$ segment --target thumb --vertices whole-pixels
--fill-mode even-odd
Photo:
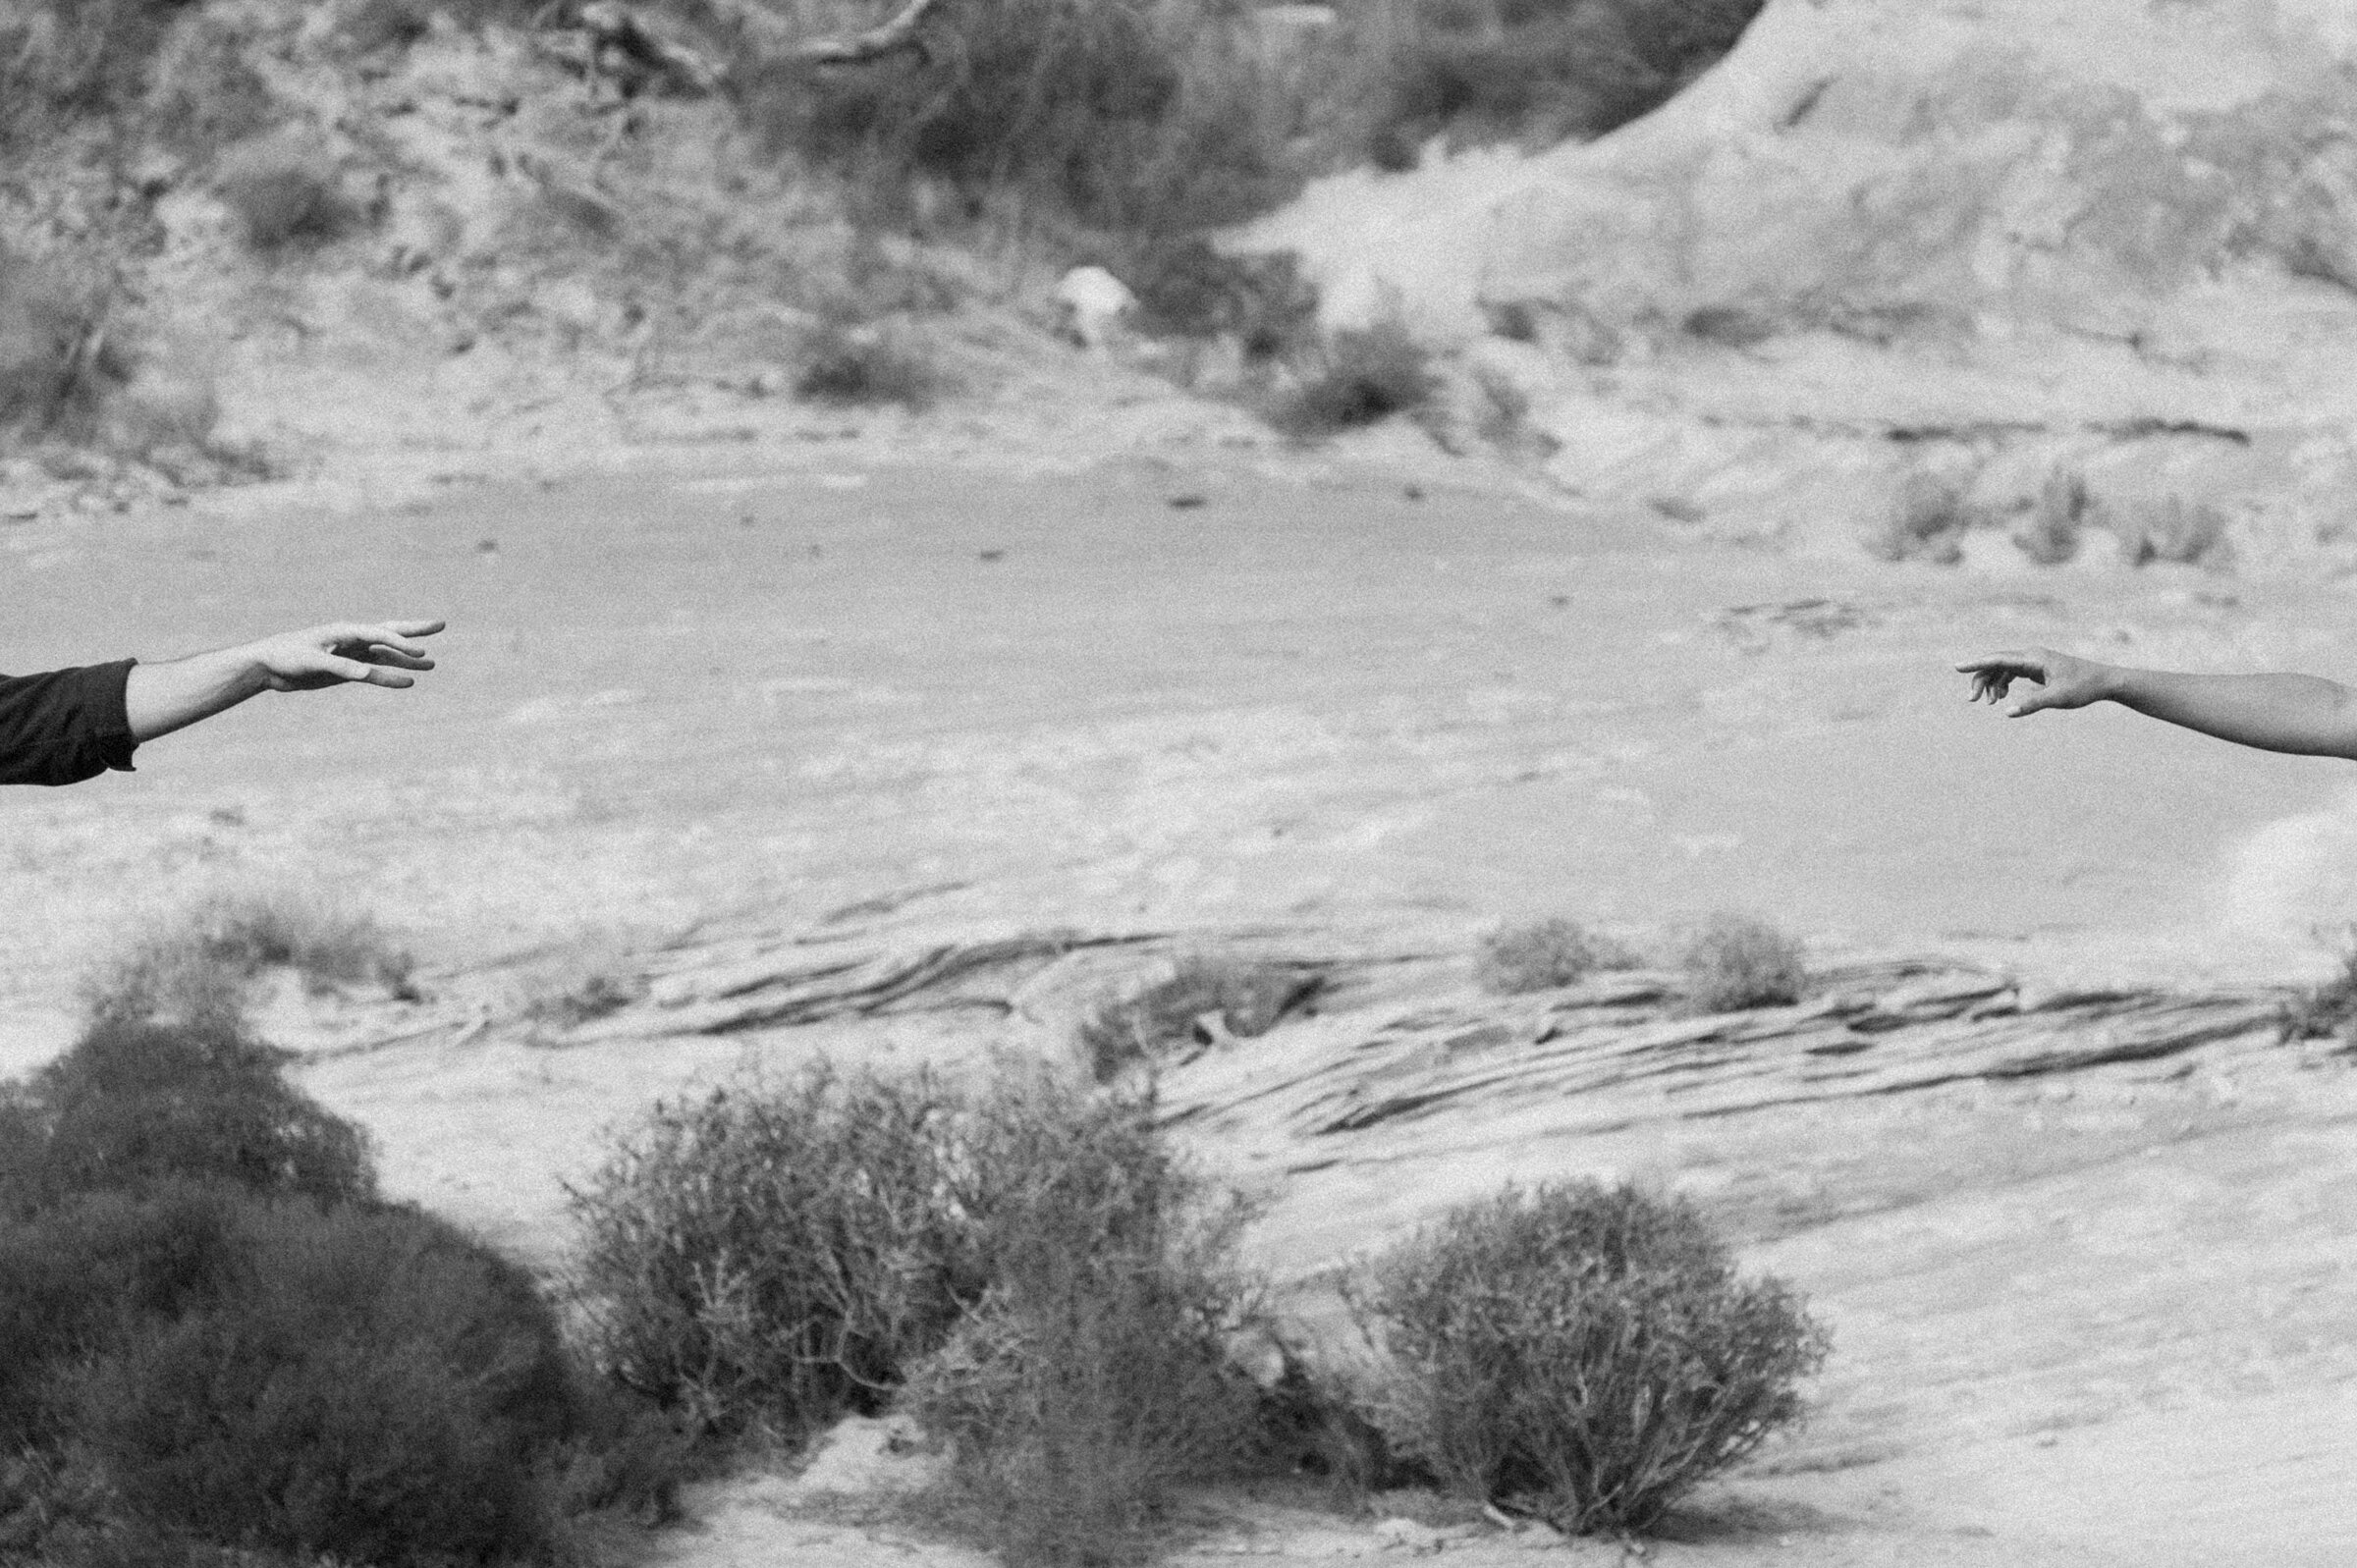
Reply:
[[[2056,706],[2052,686],[2037,686],[2013,701],[2005,711],[2007,718],[2022,718]]]

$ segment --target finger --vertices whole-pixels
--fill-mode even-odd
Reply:
[[[332,631],[336,645],[380,645],[399,649],[409,654],[421,655],[424,651],[423,646],[411,640],[399,629],[399,623],[368,624],[360,623],[340,623],[330,628],[322,628]]]
[[[430,670],[436,667],[432,659],[413,652],[407,652],[395,647],[378,645],[356,652],[351,656],[374,665],[391,666],[412,670]]]
[[[365,674],[356,678],[361,682],[393,689],[406,689],[413,686],[415,682],[411,676],[379,667],[365,667]]]
[[[392,630],[408,637],[420,637],[434,634],[446,628],[447,622],[441,619],[428,620],[409,620],[392,622],[384,623]]]
[[[324,676],[337,680],[352,682],[381,683],[380,677],[389,676],[391,673],[357,659],[332,654],[323,654],[304,675]],[[406,684],[410,683],[408,676],[398,677]]]

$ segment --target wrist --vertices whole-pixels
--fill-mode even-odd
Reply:
[[[2127,702],[2133,694],[2134,680],[2138,672],[2130,668],[2097,663],[2093,684],[2096,701]]]

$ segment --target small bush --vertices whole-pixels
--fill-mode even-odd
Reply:
[[[237,218],[248,246],[271,257],[294,249],[317,247],[340,240],[359,227],[365,214],[346,192],[340,174],[334,168],[295,154],[257,150],[246,156],[230,155],[214,186],[216,194]]]
[[[916,412],[928,407],[943,391],[942,377],[930,360],[895,337],[874,328],[831,324],[813,331],[802,344],[803,363],[793,384],[795,395],[807,400],[841,406],[873,406],[897,404]]]
[[[2338,1038],[2347,1048],[2357,1048],[2357,923],[2330,937],[2319,932],[2320,939],[2332,941],[2339,971],[2318,986],[2301,993],[2284,1004],[2279,1024],[2279,1037],[2283,1044],[2322,1038]]]
[[[368,917],[339,912],[308,898],[273,893],[246,893],[208,898],[175,920],[135,941],[84,984],[84,1002],[94,1018],[106,1021],[140,1021],[157,1018],[228,1023],[241,1014],[248,982],[267,968],[282,967],[294,970],[317,991],[345,985],[379,985],[397,996],[412,997],[413,958]]]
[[[2034,563],[2048,566],[2062,565],[2076,557],[2085,525],[2096,507],[2082,477],[2073,471],[2058,469],[2050,474],[2042,486],[2029,519],[2012,536],[2017,547]]]
[[[275,1054],[219,1023],[172,1026],[102,1019],[70,1051],[0,1100],[0,1214],[27,1215],[79,1194],[102,1191],[143,1192],[181,1181],[223,1182],[259,1194],[303,1195],[323,1202],[359,1201],[373,1195],[373,1178],[361,1133],[283,1080]]]
[[[1795,1296],[1776,1279],[1738,1280],[1730,1257],[1688,1203],[1651,1198],[1631,1188],[1575,1182],[1462,1207],[1376,1263],[1354,1292],[1353,1309],[1389,1358],[1395,1379],[1378,1408],[1381,1425],[1455,1492],[1541,1519],[1569,1534],[1647,1529],[1687,1489],[1737,1461],[1803,1412],[1796,1385],[1821,1366],[1828,1342]]]
[[[103,272],[76,278],[59,262],[37,263],[0,244],[0,435],[87,437],[96,427],[101,409],[111,396],[131,380],[136,367]],[[5,34],[0,32],[0,53],[5,51]]]
[[[2218,566],[2225,563],[2229,554],[2226,517],[2218,508],[2206,503],[2186,503],[2181,497],[2170,495],[2131,510],[2123,524],[2123,539],[2130,565],[2143,566],[2157,561],[2169,564]]]
[[[1230,1035],[1248,1038],[1266,1033],[1288,1011],[1312,998],[1322,982],[1318,972],[1293,965],[1196,958],[1181,963],[1174,976],[1128,998],[1106,1003],[1081,1023],[1076,1039],[1083,1058],[1097,1082],[1109,1081],[1133,1062],[1153,1062],[1211,1042],[1207,1019]]]
[[[1234,1471],[1257,1453],[1257,1390],[1226,1366],[1225,1342],[1252,1309],[1253,1291],[1232,1262],[1242,1210],[1214,1202],[1156,1135],[1141,1108],[1090,1097],[1041,1071],[1004,1075],[978,1104],[970,1123],[977,1217],[988,1236],[994,1279],[941,1351],[914,1371],[905,1403],[922,1425],[951,1443],[954,1488],[988,1541],[1007,1561],[1087,1565],[1138,1557],[1178,1485]]]
[[[1723,1012],[1798,1002],[1807,985],[1802,944],[1763,920],[1726,913],[1712,919],[1688,939],[1679,957],[1689,1003],[1701,1012]]]
[[[1298,272],[1298,259],[1292,252],[1231,256],[1198,237],[1179,240],[1156,238],[1141,246],[1121,273],[1138,299],[1144,329],[1157,335],[1204,339],[1232,337],[1249,361],[1282,360],[1302,352],[1315,342],[1316,293]]]
[[[1954,565],[1962,559],[1961,539],[1975,519],[1965,498],[1965,486],[1949,476],[1925,469],[1908,474],[1882,525],[1867,541],[1868,552],[1887,562],[1924,561],[1943,566]]]
[[[659,1104],[571,1202],[583,1233],[575,1281],[593,1356],[621,1382],[679,1412],[695,1430],[728,1433],[763,1428],[796,1438],[849,1411],[873,1412],[913,1363],[939,1345],[986,1285],[990,1268],[970,1225],[942,1201],[957,1177],[947,1142],[958,1100],[930,1079],[842,1078],[820,1067],[780,1086],[717,1091],[700,1103]]]
[[[1594,971],[1634,967],[1636,958],[1625,946],[1566,919],[1556,918],[1499,929],[1483,939],[1476,961],[1476,980],[1485,989],[1505,996],[1574,985]]]
[[[1335,333],[1316,373],[1274,403],[1266,413],[1277,430],[1297,440],[1314,440],[1424,407],[1439,388],[1427,351],[1398,325],[1383,323],[1366,330]]]

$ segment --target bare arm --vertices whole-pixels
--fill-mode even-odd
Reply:
[[[2357,759],[2357,692],[2326,678],[2294,674],[2190,675],[2108,665],[2041,649],[2008,651],[1956,666],[1974,678],[1971,699],[2007,704],[2011,680],[2027,679],[2039,688],[2009,701],[2007,716],[2020,717],[2050,709],[2068,710],[2105,701],[2227,741],[2268,751]]]
[[[264,691],[307,690],[349,682],[403,688],[414,684],[408,672],[434,668],[418,639],[443,629],[440,621],[409,621],[378,623],[334,623],[162,663],[137,665],[130,673],[125,690],[125,711],[133,736],[142,742],[208,718]]]

